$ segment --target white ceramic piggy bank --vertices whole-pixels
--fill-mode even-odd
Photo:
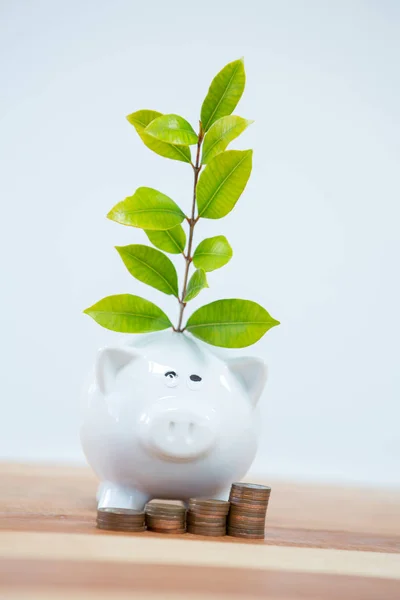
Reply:
[[[254,408],[265,385],[267,373],[266,366],[260,359],[247,357],[222,360],[212,353],[204,343],[198,342],[185,334],[170,331],[145,335],[133,345],[106,348],[99,351],[93,377],[85,393],[85,411],[81,434],[82,446],[88,461],[102,482],[98,492],[98,506],[142,509],[147,501],[154,498],[187,500],[191,497],[209,497],[227,499],[231,483],[241,479],[246,473],[254,459],[257,447]]]

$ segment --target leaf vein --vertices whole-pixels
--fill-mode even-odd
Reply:
[[[218,252],[196,252],[196,258],[200,256],[208,256],[227,257],[231,258],[231,254],[222,253]]]
[[[201,212],[201,216],[206,211],[211,203],[222,187],[235,171],[242,163],[247,157],[248,155],[247,153],[236,165],[227,175],[224,179],[219,185],[211,197],[206,205]]]
[[[114,316],[118,315],[119,316],[138,317],[146,319],[151,319],[157,321],[163,322],[167,322],[165,318],[161,317],[156,317],[151,315],[147,315],[142,313],[135,313],[122,311],[102,310],[104,311],[95,310],[88,313],[91,314],[97,314],[95,315],[101,314]],[[168,321],[169,323],[169,318]]]
[[[126,254],[132,258],[132,259],[136,260],[155,273],[160,279],[164,280],[164,281],[172,292],[175,297],[176,293],[176,292],[172,286],[166,278],[158,271],[148,263],[145,260],[141,259],[135,255],[128,252]],[[155,249],[154,252],[156,252]]]
[[[238,124],[235,124],[220,135],[220,137],[216,139],[214,143],[211,145],[206,154],[206,158],[210,155],[214,147],[221,142],[224,138],[225,137],[227,137],[230,132],[235,129],[238,128]]]
[[[239,66],[239,64],[237,64],[233,73],[227,85],[223,94],[217,104],[213,112],[209,118],[207,123],[204,129],[207,130],[209,124],[217,110],[222,101],[226,95],[233,79]]]
[[[191,329],[204,327],[217,326],[227,326],[250,325],[265,325],[270,324],[270,321],[234,321],[230,322],[221,322],[209,323],[197,324],[193,325],[189,324],[187,325],[187,329]]]
[[[146,209],[123,209],[122,213],[126,214],[143,213],[163,212],[170,213],[175,215],[184,216],[183,213],[180,212],[176,210],[159,208],[148,208]],[[117,210],[116,213],[121,212],[121,210]]]
[[[171,234],[169,231],[170,230],[165,230],[165,232],[169,237],[172,242],[179,251],[180,252],[181,252],[181,248],[180,247],[173,236]]]

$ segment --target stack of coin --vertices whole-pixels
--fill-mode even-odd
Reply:
[[[227,532],[229,536],[256,539],[264,539],[265,533],[265,523],[266,515],[271,489],[270,487],[248,483],[234,483],[231,488],[230,497],[230,508],[227,525]]]
[[[139,532],[145,530],[145,515],[143,511],[133,510],[134,509],[112,508],[99,508],[97,511],[97,528],[104,530],[126,532]]]
[[[189,506],[187,514],[187,529],[188,533],[206,536],[222,536],[226,535],[226,520],[229,509],[229,502],[212,499],[196,499],[194,498],[189,500]]]
[[[145,508],[147,529],[158,533],[179,534],[185,533],[186,529],[185,524],[185,518],[186,510],[184,506],[170,503],[152,502],[147,504]]]

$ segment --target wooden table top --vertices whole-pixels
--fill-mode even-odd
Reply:
[[[272,490],[268,514],[265,541],[241,540],[229,537],[212,539],[188,534],[173,537],[149,532],[130,534],[99,531],[95,528],[96,507],[95,502],[96,480],[88,468],[0,464],[1,493],[0,498],[0,600],[48,600],[80,599],[115,600],[212,600],[265,598],[273,600],[338,600],[400,600],[400,491],[321,486],[267,481]]]

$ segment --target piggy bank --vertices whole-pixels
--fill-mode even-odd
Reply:
[[[104,348],[99,351],[93,373],[85,390],[83,423],[81,429],[81,442],[87,460],[101,481],[97,495],[98,507],[109,507],[142,509],[150,499],[179,499],[185,502],[192,497],[228,498],[231,483],[243,478],[253,461],[257,450],[256,420],[254,410],[266,382],[267,368],[261,359],[249,357],[223,359],[210,350],[208,346],[184,333],[168,332],[147,334],[132,344]]]

